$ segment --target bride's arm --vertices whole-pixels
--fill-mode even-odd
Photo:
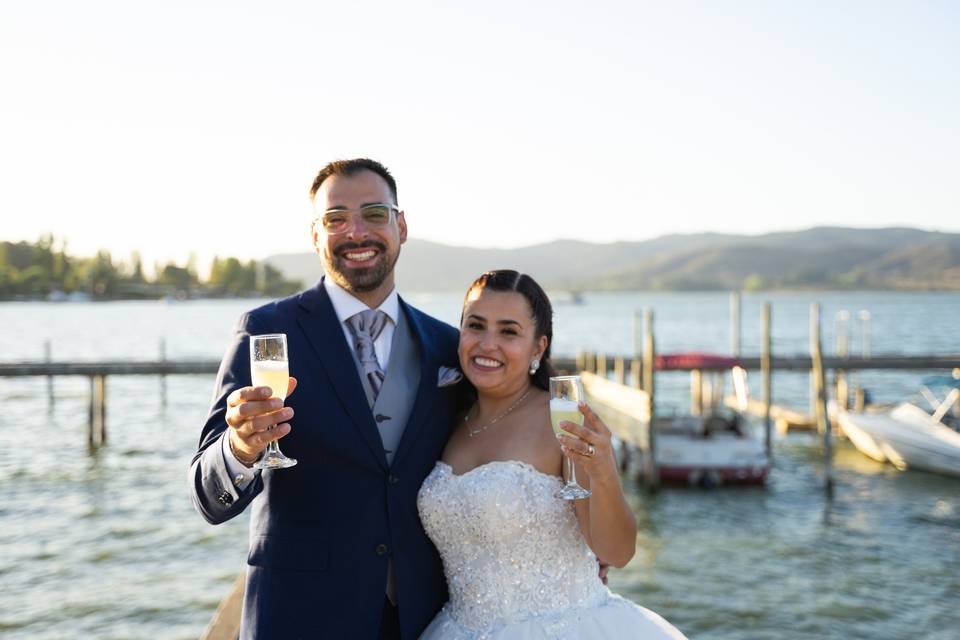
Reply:
[[[622,568],[634,556],[636,541],[636,521],[622,490],[616,460],[611,443],[611,432],[595,413],[585,404],[580,404],[581,412],[586,417],[584,426],[569,424],[564,429],[579,437],[559,436],[563,452],[576,466],[578,483],[592,491],[590,499],[575,501],[575,510],[581,530],[594,553],[604,562]],[[592,445],[594,453],[590,456],[588,445]]]

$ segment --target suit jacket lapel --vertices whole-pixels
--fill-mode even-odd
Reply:
[[[381,438],[375,423],[349,347],[345,341],[342,329],[321,280],[318,285],[301,296],[300,306],[305,312],[298,317],[298,322],[315,352],[334,390],[365,442],[380,465],[386,470],[388,467]]]
[[[400,303],[401,311],[405,313],[420,350],[420,363],[421,367],[419,384],[415,400],[397,451],[391,464],[395,469],[413,445],[424,426],[429,411],[431,407],[430,398],[430,392],[435,390],[437,382],[438,360],[435,354],[435,344],[422,325],[418,313],[401,298]]]

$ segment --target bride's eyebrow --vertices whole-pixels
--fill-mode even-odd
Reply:
[[[496,324],[501,325],[514,325],[522,328],[522,324],[516,320],[508,319],[497,320]],[[487,319],[485,317],[475,314],[470,314],[465,318],[468,320],[475,320],[483,322],[487,322]]]

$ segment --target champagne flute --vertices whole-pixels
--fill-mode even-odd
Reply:
[[[584,392],[580,376],[558,376],[549,378],[550,388],[550,401],[549,405],[552,425],[556,434],[565,433],[572,435],[562,429],[559,421],[566,421],[582,425],[584,417],[580,412],[578,406],[584,399]],[[587,498],[592,495],[590,491],[577,484],[574,461],[564,457],[568,470],[566,483],[555,495],[558,499],[573,500]]]
[[[272,396],[284,400],[288,388],[289,380],[287,341],[285,334],[266,334],[250,336],[250,352],[251,378],[253,386],[268,386],[272,391]],[[263,457],[252,466],[258,469],[279,469],[291,467],[297,464],[296,459],[285,456],[280,450],[276,440],[271,440],[268,445]]]

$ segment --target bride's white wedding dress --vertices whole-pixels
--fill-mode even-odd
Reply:
[[[597,561],[581,534],[571,502],[553,497],[563,480],[541,472],[530,465],[519,461],[490,462],[461,475],[455,475],[450,466],[440,461],[423,483],[418,498],[418,507],[425,530],[438,548],[444,564],[450,600],[426,629],[421,640],[471,640],[608,639],[639,638],[656,640],[685,638],[680,632],[660,616],[610,592],[599,579]]]

